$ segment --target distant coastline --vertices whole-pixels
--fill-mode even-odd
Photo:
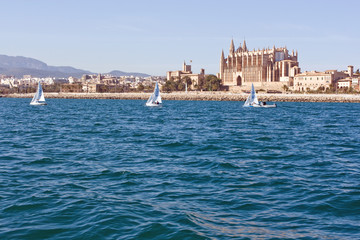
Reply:
[[[259,93],[258,97],[260,101],[279,102],[347,102],[360,103],[360,94],[288,94],[279,94]],[[181,92],[161,93],[162,99],[165,100],[180,100],[213,101],[245,101],[248,95],[249,94],[243,93],[219,92]],[[45,98],[83,99],[133,99],[146,100],[152,93],[141,93],[139,92],[125,93],[53,93],[45,93]],[[2,97],[13,98],[32,98],[34,93],[28,93],[26,94],[12,94],[2,95]]]

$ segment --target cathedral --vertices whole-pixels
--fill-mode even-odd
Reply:
[[[298,60],[298,53],[293,50],[290,55],[286,47],[276,48],[275,47],[266,49],[249,51],[244,40],[243,45],[241,45],[236,50],[232,39],[230,46],[229,54],[227,58],[224,57],[224,51],[222,51],[220,62],[220,71],[218,75],[224,86],[240,86],[249,87],[253,82],[255,86],[271,86],[273,82],[278,85],[290,85],[293,80],[294,76],[300,72]]]

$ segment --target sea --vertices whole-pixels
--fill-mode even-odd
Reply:
[[[165,101],[161,108],[146,107],[144,100],[49,99],[46,106],[29,106],[30,99],[0,98],[0,239],[245,239],[360,239],[360,103],[313,103],[279,102],[277,108],[242,108],[243,102],[229,101]]]

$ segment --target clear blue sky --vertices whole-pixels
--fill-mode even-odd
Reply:
[[[206,73],[218,73],[221,49],[228,53],[230,42],[233,37],[236,47],[246,38],[248,49],[286,45],[290,49],[298,50],[300,66],[303,71],[307,70],[346,69],[347,65],[354,65],[355,69],[360,68],[360,1],[344,0],[340,1],[326,0],[283,1],[277,0],[268,1],[216,0],[187,0],[179,1],[163,0],[133,0],[129,1],[109,0],[0,0],[0,54],[30,57],[43,61],[49,65],[58,66],[70,66],[96,72],[108,72],[112,70],[133,71],[157,75],[165,75],[167,70],[180,70],[184,60],[192,62],[194,73],[205,67]]]

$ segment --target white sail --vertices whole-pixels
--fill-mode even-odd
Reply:
[[[244,104],[243,106],[246,107],[250,106],[250,94],[247,98],[247,99]]]
[[[148,106],[154,106],[162,104],[162,103],[159,87],[157,82],[156,82],[154,91],[153,93],[149,98],[146,104]]]
[[[38,85],[37,92],[35,94],[30,104],[33,105],[46,105],[46,104],[43,91],[39,80]]]
[[[259,105],[259,103],[254,87],[252,83],[251,96],[253,105],[254,104]]]
[[[252,85],[250,94],[247,99],[243,106],[246,107],[255,105],[259,105],[259,101],[258,101],[254,87],[253,83]]]
[[[45,102],[45,99],[41,84],[40,83],[39,81],[38,87],[39,97],[39,101],[41,102]]]
[[[31,103],[29,104],[31,104],[37,101],[38,96],[36,95],[38,95],[37,91],[32,99]]]

